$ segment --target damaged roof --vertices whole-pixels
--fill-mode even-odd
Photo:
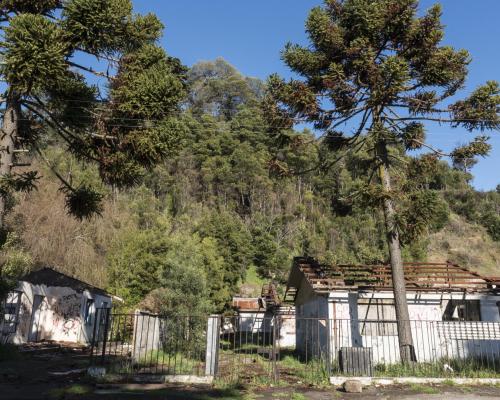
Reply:
[[[20,279],[22,281],[28,282],[34,285],[44,285],[48,287],[68,287],[78,292],[82,292],[86,290],[92,293],[109,297],[112,296],[102,289],[96,287],[77,279],[57,271],[51,268],[46,267],[32,272]]]
[[[338,290],[375,290],[379,291],[392,290],[392,279],[391,268],[389,264],[358,265],[333,265],[321,264],[312,257],[295,257],[288,282],[287,293],[296,293],[304,277],[316,293],[327,293]],[[451,262],[444,263],[404,263],[406,286],[408,291],[459,291],[476,292],[487,291],[500,292],[500,280],[496,278],[488,278]]]
[[[233,308],[239,311],[265,311],[265,307],[262,302],[261,298],[249,298],[233,297],[232,304]]]
[[[279,298],[275,284],[271,282],[262,286],[261,293],[261,297],[241,297],[237,296],[233,297],[232,306],[235,310],[240,311],[264,311],[269,308],[278,307],[281,303]]]

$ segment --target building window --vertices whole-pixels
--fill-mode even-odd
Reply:
[[[393,299],[375,299],[358,299],[358,317],[360,325],[360,331],[363,336],[397,336],[397,328],[395,308]]]
[[[2,331],[5,334],[15,333],[19,320],[19,316],[21,301],[22,292],[14,291],[9,293],[5,302],[4,309],[4,322]]]
[[[93,309],[94,304],[94,300],[92,299],[87,299],[86,302],[84,313],[84,320],[85,324],[91,324],[92,320]]]
[[[480,302],[479,300],[450,300],[447,305],[443,315],[443,321],[481,321]]]

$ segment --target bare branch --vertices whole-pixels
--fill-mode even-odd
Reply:
[[[67,63],[71,66],[78,68],[99,77],[103,77],[111,81],[116,79],[115,77],[106,73],[94,70],[92,67],[86,67],[76,63],[68,60]]]
[[[68,143],[68,145],[73,146],[74,144],[65,134],[73,140],[77,142],[83,143],[82,139],[72,132],[66,128],[46,109],[39,99],[36,100],[41,103],[39,104],[33,103],[23,99],[23,105],[38,116],[44,121],[51,126],[60,137]],[[85,151],[85,156],[91,160],[96,162],[100,162],[99,159],[86,152]],[[43,110],[43,113],[35,108],[40,106]],[[47,115],[43,115],[44,111]]]
[[[433,122],[446,123],[457,124],[461,122],[480,122],[478,121],[487,122],[499,122],[495,120],[487,120],[465,119],[453,119],[445,118],[423,117],[399,117],[395,118],[387,116],[386,118],[393,121],[415,121],[419,120]]]
[[[51,171],[61,182],[65,187],[72,191],[75,191],[72,187],[62,176],[55,168],[52,164],[45,156],[38,146],[34,145],[35,150],[43,162],[48,166]]]
[[[418,140],[416,139],[412,139],[412,141],[424,147],[425,147],[433,152],[437,155],[444,157],[450,157],[450,154],[442,152],[441,150],[437,149],[426,143]]]
[[[78,50],[80,52],[85,53],[89,55],[91,55],[97,58],[98,59],[103,59],[112,63],[118,64],[120,60],[115,58],[113,58],[108,55],[97,54],[97,53],[86,50],[80,47],[77,47],[76,50]]]

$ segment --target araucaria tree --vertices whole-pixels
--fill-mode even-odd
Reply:
[[[7,87],[4,97],[5,109],[0,140],[0,228],[4,228],[4,219],[10,196],[15,190],[29,190],[35,187],[38,176],[38,171],[20,172],[15,168],[21,164],[22,154],[31,151],[50,164],[43,152],[44,134],[56,135],[71,153],[81,160],[97,164],[103,181],[119,187],[135,183],[145,168],[150,168],[173,152],[183,132],[183,125],[178,118],[180,101],[185,97],[185,69],[178,60],[167,56],[156,43],[164,26],[152,13],[144,16],[133,14],[131,0],[1,0],[0,5],[0,28],[3,34],[0,49],[2,63],[0,74]],[[77,217],[83,218],[100,211],[101,194],[88,185],[75,183],[54,171],[61,181],[69,211]],[[89,81],[92,77],[106,84],[98,86]]]
[[[425,225],[426,212],[432,205],[433,197],[410,182],[402,183],[408,159],[405,155],[410,150],[429,150],[430,154],[421,160],[428,163],[440,157],[449,156],[456,167],[467,168],[474,164],[474,157],[487,155],[490,149],[487,136],[480,134],[468,143],[447,154],[430,146],[426,140],[428,121],[449,124],[450,128],[463,127],[469,131],[499,130],[500,89],[497,82],[489,81],[462,100],[456,101],[455,97],[466,81],[468,66],[471,60],[467,51],[440,45],[444,31],[440,21],[441,9],[439,5],[432,6],[421,18],[417,15],[418,0],[327,0],[323,7],[314,8],[307,19],[306,28],[310,41],[310,47],[288,44],[282,54],[285,63],[302,78],[285,81],[277,76],[271,76],[269,83],[269,96],[265,104],[268,115],[274,126],[292,126],[296,120],[311,122],[322,134],[320,139],[325,147],[341,153],[361,149],[368,150],[372,157],[366,169],[371,182],[360,191],[370,202],[380,205],[383,211],[391,265],[401,358],[405,363],[414,359],[414,353],[406,298],[405,281],[401,250],[406,229],[414,229]],[[406,212],[406,226],[401,222],[405,220],[404,204],[413,209],[413,214]]]

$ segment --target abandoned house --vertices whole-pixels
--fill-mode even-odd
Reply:
[[[328,353],[334,359],[342,349],[368,348],[373,364],[399,362],[397,326],[392,288],[391,269],[389,265],[323,265],[308,257],[296,257],[293,262],[284,301],[293,302],[296,308],[296,320],[297,350],[323,356]],[[429,361],[443,358],[466,357],[481,354],[500,354],[500,283],[498,279],[484,277],[465,268],[449,263],[413,263],[404,265],[405,277],[407,285],[407,295],[414,347],[418,361]]]
[[[20,280],[16,289],[9,293],[3,309],[4,317],[0,327],[2,341],[17,344],[47,340],[55,341],[87,344],[92,340],[94,317],[98,308],[110,308],[112,304],[112,296],[103,290],[49,268],[45,268],[30,273]]]
[[[275,285],[271,283],[263,285],[260,297],[233,297],[232,307],[236,314],[234,318],[226,318],[226,328],[233,329],[238,333],[243,334],[271,334],[275,328],[279,337],[279,345],[282,347],[295,347],[295,310],[294,306],[282,304],[279,298]]]

